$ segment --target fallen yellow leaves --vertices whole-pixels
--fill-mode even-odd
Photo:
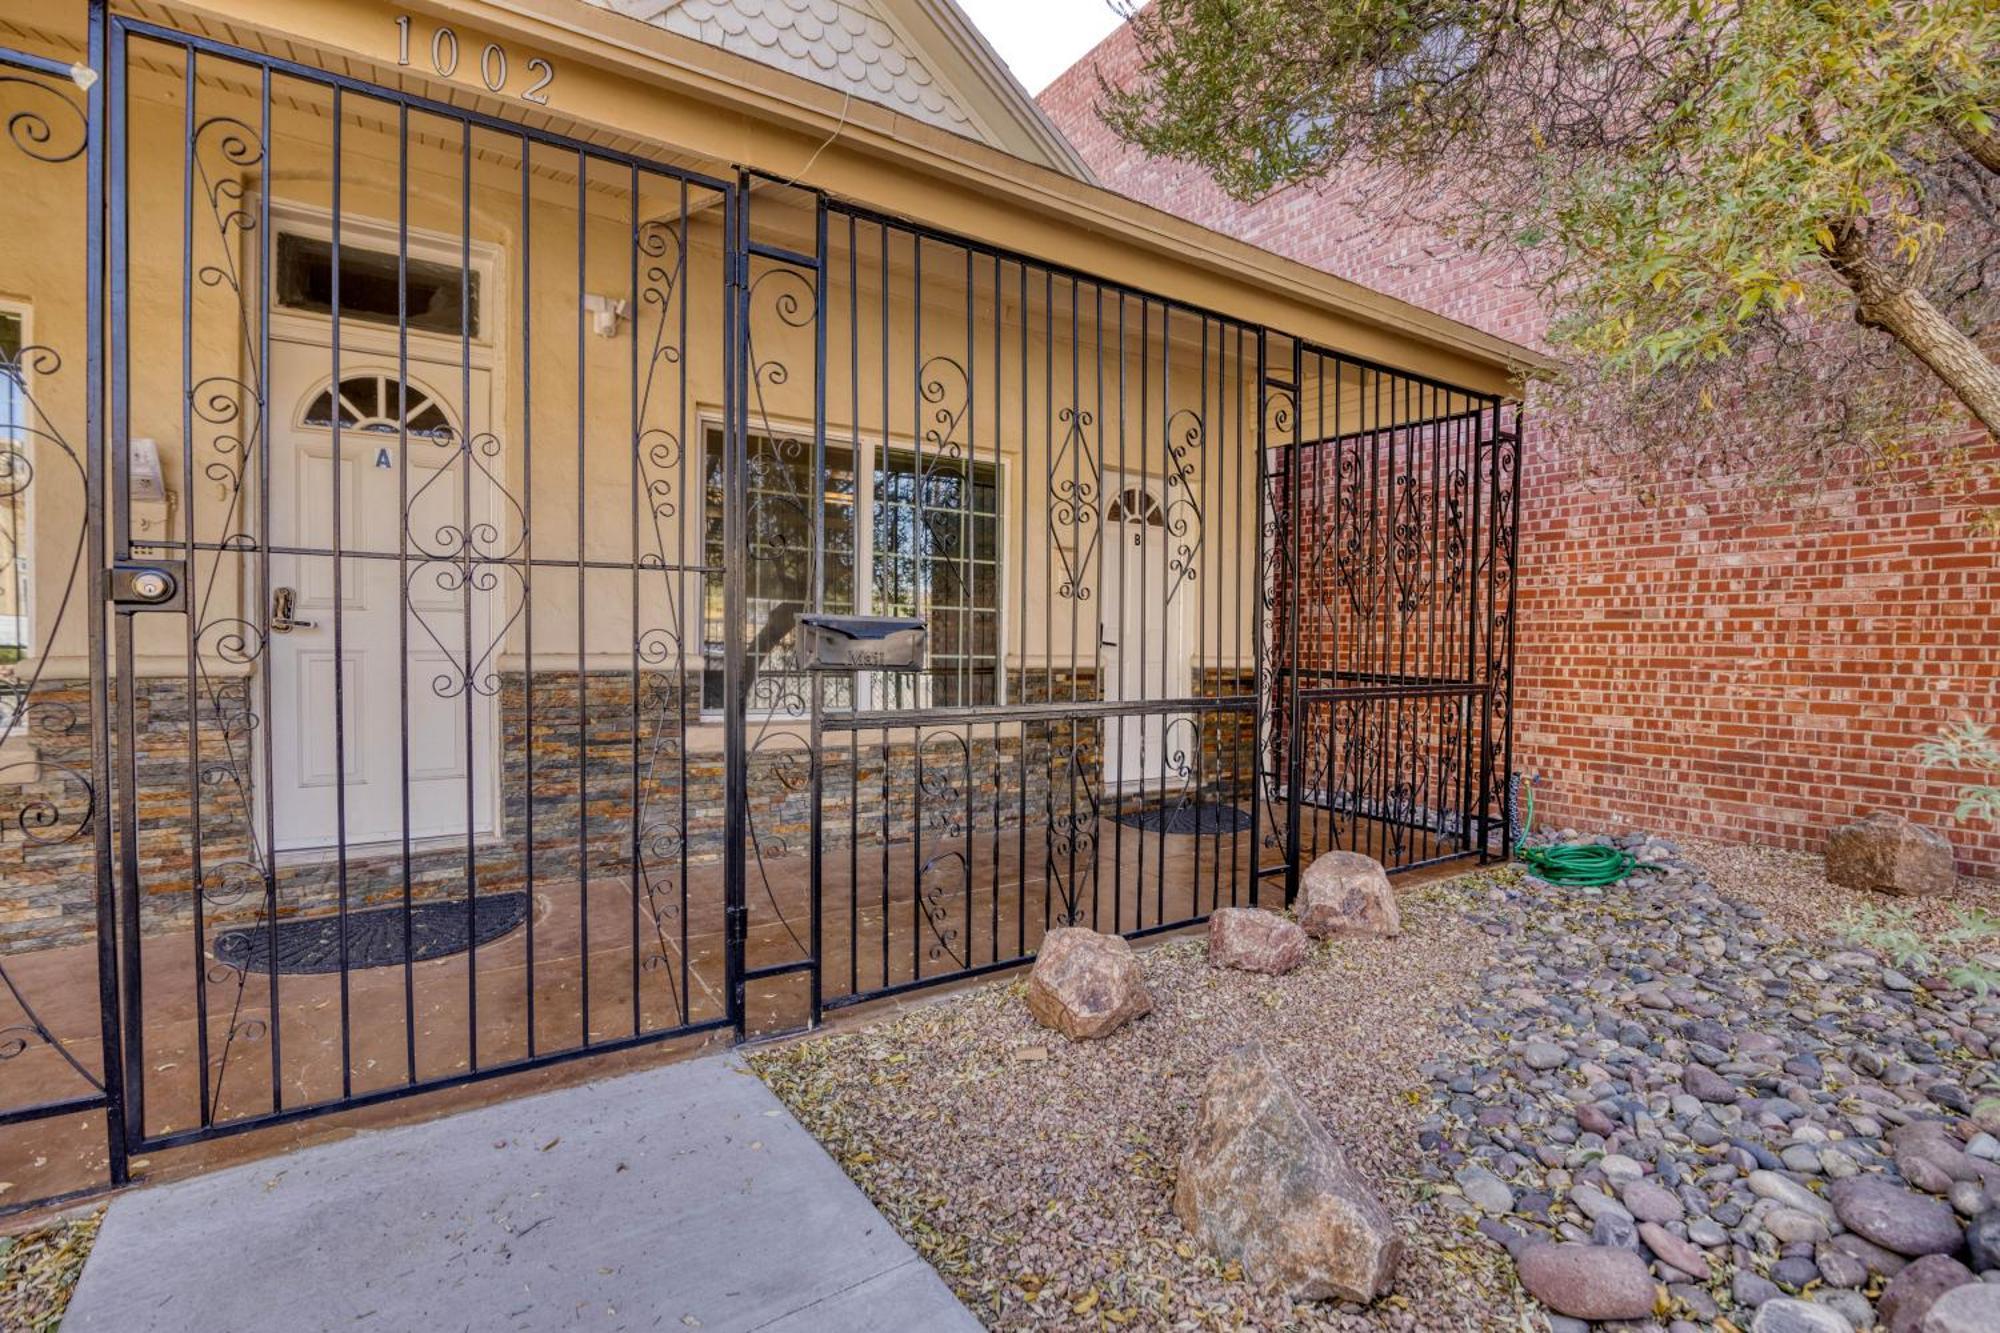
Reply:
[[[39,1332],[57,1329],[96,1236],[103,1212],[86,1217],[58,1221],[14,1238],[0,1239],[0,1328]]]

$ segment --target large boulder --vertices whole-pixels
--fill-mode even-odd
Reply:
[[[1228,906],[1214,911],[1209,920],[1208,961],[1213,965],[1271,974],[1287,973],[1304,961],[1309,939],[1301,927],[1267,910]]]
[[[1381,863],[1366,856],[1348,851],[1332,851],[1317,857],[1303,873],[1298,899],[1298,922],[1313,939],[1334,936],[1394,937],[1401,933],[1400,917],[1393,891]]]
[[[1645,1319],[1654,1312],[1657,1291],[1646,1261],[1634,1250],[1620,1247],[1572,1243],[1539,1242],[1526,1247],[1516,1258],[1519,1279],[1530,1294],[1557,1313],[1581,1320],[1600,1321]]]
[[[1185,1228],[1222,1259],[1239,1261],[1250,1280],[1299,1300],[1339,1299],[1367,1303],[1389,1289],[1402,1255],[1403,1242],[1387,1212],[1261,1046],[1252,1044],[1228,1050],[1209,1077],[1196,1123],[1180,1159],[1173,1207]]]
[[[1076,1041],[1104,1037],[1127,1022],[1150,1012],[1153,1006],[1138,958],[1125,939],[1081,928],[1053,928],[1044,937],[1027,985],[1027,1006],[1036,1021]]]
[[[1844,886],[1903,896],[1916,896],[1951,892],[1956,884],[1955,857],[1950,843],[1940,834],[1889,812],[1876,812],[1835,832],[1829,839],[1825,854],[1827,879]]]

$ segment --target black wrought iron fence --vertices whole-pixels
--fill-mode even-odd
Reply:
[[[1287,903],[1302,864],[1332,846],[1366,851],[1394,869],[1506,849],[1517,469],[1509,407],[1115,282],[751,173],[715,176],[87,5],[0,59],[0,185],[74,227],[34,245],[0,239],[0,425],[0,540],[23,579],[0,597],[5,646],[0,1004],[0,1209],[125,1175],[127,1156],[645,1042],[796,1028],[831,1008],[1020,963],[1065,924],[1138,935],[1195,924],[1220,905]],[[831,670],[807,657],[803,627],[921,626],[914,655]]]

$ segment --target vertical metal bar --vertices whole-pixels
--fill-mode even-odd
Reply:
[[[1469,539],[1466,543],[1467,584],[1466,609],[1466,674],[1468,683],[1484,690],[1487,675],[1481,657],[1479,611],[1481,576],[1480,547],[1484,514],[1484,485],[1482,477],[1486,413],[1478,410],[1467,448],[1471,510]],[[1469,841],[1477,824],[1477,850],[1482,864],[1487,861],[1486,828],[1483,806],[1487,786],[1484,765],[1484,741],[1487,706],[1484,692],[1469,693],[1466,705],[1466,836]],[[1475,707],[1480,715],[1478,731],[1473,730],[1471,712]],[[1472,774],[1478,772],[1476,786]]]
[[[1019,595],[1015,602],[1022,610],[1020,693],[1027,695],[1029,676],[1026,619],[1029,565],[1026,536],[1029,510],[1029,476],[1030,424],[1028,278],[1025,264],[1016,262],[1018,294],[1020,409],[1019,437],[1021,444],[1020,518],[1023,536]],[[1026,720],[1021,723],[1017,755],[1019,774],[1016,877],[1019,900],[1016,916],[1017,936],[1016,956],[1026,955],[1027,892],[1028,766],[1029,732]],[[996,306],[998,302],[998,266],[996,260]],[[1044,878],[1044,898],[1046,914],[1047,884]],[[1053,558],[1051,551],[1045,554],[1045,561]]]
[[[1093,518],[1096,531],[1092,546],[1096,553],[1098,576],[1097,614],[1084,618],[1091,638],[1091,672],[1095,696],[1101,700],[1109,697],[1103,672],[1102,589],[1105,565],[1104,540],[1107,527],[1104,459],[1103,284],[1093,283],[1092,333],[1095,388],[1094,413],[1090,428],[1095,437],[1093,455],[1099,480],[1092,490]],[[1100,929],[1101,873],[1091,873],[1091,929]],[[1091,872],[1100,872],[1101,852],[1094,836],[1091,846]],[[1089,778],[1101,790],[1105,756],[1100,743],[1098,757],[1098,772]],[[1083,730],[1102,732],[1102,722],[1085,722]],[[1073,366],[1079,350],[1072,341]],[[1119,870],[1114,860],[1113,877],[1115,886]],[[1075,328],[1073,285],[1073,322]],[[1114,797],[1113,811],[1118,808]]]
[[[106,1106],[107,1166],[110,1184],[120,1187],[129,1181],[129,1159],[124,1106],[126,1084],[118,1010],[117,884],[113,877],[112,830],[108,803],[112,784],[110,685],[107,675],[105,616],[93,597],[87,619],[90,682],[91,773],[98,809],[92,823],[96,902],[96,964],[98,976],[101,1067]],[[86,572],[95,588],[105,562],[104,486],[105,316],[106,128],[109,76],[106,62],[108,13],[104,0],[89,0],[86,65],[98,75],[86,93],[85,208],[85,541],[88,552]],[[126,205],[122,183],[110,205],[122,214]],[[113,471],[123,471],[127,463],[112,462]]]
[[[1070,307],[1069,336],[1070,384],[1068,397],[1069,429],[1077,433],[1077,448],[1071,450],[1071,546],[1077,557],[1071,575],[1068,678],[1070,701],[1075,702],[1079,697],[1080,657],[1078,649],[1079,604],[1088,593],[1084,580],[1087,561],[1081,528],[1085,502],[1095,506],[1101,498],[1087,490],[1082,475],[1082,452],[1089,435],[1080,404],[1078,279],[1072,275],[1067,282]],[[1070,761],[1066,766],[1068,781],[1066,824],[1068,851],[1068,908],[1066,924],[1078,924],[1080,883],[1077,872],[1077,783],[1082,764],[1082,736],[1089,726],[1073,716],[1067,721]],[[1102,696],[1101,681],[1092,681],[1092,687]]]
[[[1042,271],[1042,388],[1046,449],[1042,454],[1042,466],[1048,470],[1048,491],[1050,495],[1050,514],[1054,514],[1054,493],[1056,489],[1056,275],[1045,267]],[[1052,704],[1056,700],[1056,599],[1045,595],[1042,599],[1042,699]],[[1048,571],[1053,581],[1062,540],[1051,523],[1048,535]],[[1022,301],[1022,318],[1026,319],[1029,305]],[[1026,448],[1026,435],[1022,433],[1022,448]]]
[[[1492,738],[1494,671],[1493,619],[1495,600],[1497,533],[1499,518],[1498,474],[1498,404],[1492,410],[1490,429],[1483,431],[1481,468],[1491,471],[1480,480],[1486,495],[1488,514],[1483,540],[1485,544],[1484,617],[1488,640],[1481,666],[1483,692],[1481,700],[1479,811],[1479,853],[1482,864],[1490,860],[1491,810],[1493,797]]]
[[[958,560],[961,568],[957,686],[955,703],[962,708],[972,705],[970,668],[972,660],[971,610],[978,573],[973,551],[972,532],[977,445],[974,274],[972,250],[964,248],[964,291],[966,396],[964,414],[966,437],[961,486]],[[973,752],[976,728],[968,724],[962,734],[964,745],[965,843],[962,865],[965,894],[965,936],[963,964],[969,968],[974,962],[974,851],[977,829],[973,806]]]
[[[723,480],[725,675],[724,755],[725,787],[724,867],[726,933],[725,967],[731,1014],[739,1038],[745,1032],[743,973],[746,852],[748,829],[746,725],[747,693],[743,633],[748,608],[744,565],[746,378],[749,373],[747,253],[748,178],[740,175],[735,189],[725,196],[725,259],[733,281],[725,314],[726,369]]]
[[[1511,859],[1516,831],[1513,826],[1513,803],[1511,799],[1511,784],[1513,776],[1513,698],[1516,627],[1518,600],[1518,577],[1520,482],[1525,435],[1523,408],[1518,406],[1514,410],[1512,444],[1509,450],[1508,573],[1506,635],[1502,658],[1505,703],[1502,734],[1503,758],[1500,787],[1503,812],[1501,860]],[[1497,437],[1502,407],[1496,398],[1494,408]]]
[[[923,236],[913,230],[910,234],[912,260],[911,327],[913,484],[912,489],[912,546],[910,551],[913,595],[919,599],[917,610],[927,618],[936,603],[931,574],[931,549],[924,517],[926,476],[923,448]],[[912,886],[911,945],[912,981],[922,977],[920,944],[923,927],[923,826],[925,789],[924,736],[920,728],[912,731],[914,771],[912,836],[911,845]],[[926,686],[924,697],[916,702],[918,707],[929,707],[936,682],[934,663],[927,660],[923,677]]]
[[[399,773],[400,840],[406,1065],[407,1082],[418,1082],[414,971],[414,876],[411,829],[412,817],[409,683],[410,597],[409,546],[410,523],[408,393],[409,114],[407,104],[398,107],[397,232],[398,517],[397,521]]]
[[[1269,676],[1267,604],[1270,475],[1269,450],[1271,388],[1268,376],[1269,332],[1260,326],[1255,332],[1255,380],[1257,395],[1255,442],[1255,562],[1249,583],[1251,595],[1252,682],[1250,828],[1251,847],[1248,859],[1250,905],[1260,905],[1263,874],[1262,853],[1267,757],[1265,748],[1266,720],[1272,685]]]
[[[590,937],[589,765],[588,704],[586,535],[588,531],[587,479],[587,346],[586,339],[587,255],[589,158],[580,150],[576,153],[577,311],[575,330],[576,416],[576,526],[575,530],[576,630],[576,679],[577,851],[578,857],[580,1038],[582,1046],[591,1046]]]
[[[1242,484],[1246,466],[1240,455],[1248,439],[1244,427],[1244,346],[1242,325],[1234,325],[1234,370],[1231,374],[1227,339],[1223,340],[1222,398],[1226,400],[1228,386],[1234,382],[1236,402],[1234,448],[1237,452],[1233,493],[1226,482],[1217,486],[1218,502],[1225,516],[1234,515],[1236,530],[1235,543],[1229,542],[1226,521],[1217,546],[1217,586],[1219,626],[1226,624],[1230,650],[1227,654],[1230,696],[1241,695],[1243,620],[1244,607],[1242,557],[1239,549],[1243,542]],[[1241,713],[1228,712],[1229,755],[1228,806],[1239,809],[1242,800]],[[1230,833],[1230,876],[1231,906],[1238,905],[1241,886],[1241,833]],[[1223,560],[1233,560],[1233,577],[1225,587],[1219,576]],[[1218,451],[1226,474],[1231,450],[1226,446]],[[1227,416],[1226,401],[1219,404],[1222,415]]]
[[[531,1061],[537,1053],[536,989],[536,913],[532,908],[536,890],[535,745],[534,705],[536,682],[536,661],[533,630],[534,610],[533,496],[535,491],[532,332],[532,141],[525,133],[520,140],[520,320],[522,416],[522,612],[524,647],[522,686],[524,765],[522,805],[524,860],[524,890],[532,907],[525,915],[525,964],[523,976],[526,1055]]]
[[[478,695],[473,629],[475,571],[478,567],[473,510],[474,432],[471,349],[471,178],[474,168],[470,120],[461,121],[460,242],[459,309],[461,372],[461,429],[458,436],[461,453],[461,516],[464,563],[461,581],[461,641],[464,658],[463,693],[463,723],[466,740],[465,833],[468,1029],[468,1068],[479,1069],[477,970],[478,948],[476,906],[478,900],[476,842],[477,813],[476,802],[477,752],[475,702]]]
[[[1286,671],[1285,715],[1287,772],[1286,901],[1288,905],[1296,898],[1301,868],[1300,830],[1304,748],[1301,738],[1300,678],[1299,585],[1302,576],[1301,537],[1304,525],[1300,510],[1301,490],[1304,348],[1294,339],[1291,372],[1293,391],[1292,436],[1287,450],[1286,483],[1287,500],[1286,561],[1291,576],[1287,579],[1285,622],[1286,642],[1282,657]]]
[[[860,433],[861,414],[859,306],[860,302],[857,222],[852,212],[846,215],[849,311],[848,329],[850,448],[857,504],[853,515],[857,565],[855,594],[857,610],[872,603],[873,589],[860,581],[858,564],[865,540],[872,545],[873,506],[880,503],[869,486],[871,505],[868,527],[864,528],[859,500],[868,468],[863,451]],[[860,745],[858,729],[849,733],[849,843],[848,994],[858,993],[860,940],[859,893],[859,781]],[[857,711],[866,705],[858,695],[862,683],[858,676],[855,681],[856,697],[850,698],[850,706]]]
[[[341,411],[341,304],[344,89],[333,88],[331,143],[331,360],[333,400],[331,415],[332,604],[334,639],[334,733],[337,903],[339,942],[339,987],[343,1099],[352,1097],[351,1003],[348,925],[347,804],[345,754],[345,684],[343,450]]]
[[[1120,614],[1108,628],[1121,636],[1113,645],[1117,654],[1117,691],[1123,697],[1126,655],[1130,650],[1124,626],[1129,614],[1125,599],[1129,554],[1125,533],[1131,518],[1126,496],[1130,489],[1127,465],[1127,377],[1126,318],[1127,294],[1121,289],[1117,298],[1116,355],[1117,359],[1116,394],[1118,442],[1117,495],[1107,511],[1107,535],[1115,536],[1118,558],[1116,605]],[[1110,747],[1115,758],[1112,794],[1114,812],[1122,814],[1125,808],[1125,744],[1128,719],[1123,713],[1103,724],[1114,738]],[[1112,919],[1114,932],[1122,930],[1123,882],[1123,818],[1113,818],[1113,856]],[[1114,511],[1120,518],[1115,528],[1108,522],[1108,515]],[[1103,632],[1101,603],[1099,640]],[[1143,841],[1143,833],[1135,833],[1135,841]]]
[[[133,616],[116,616],[114,680],[118,687],[117,724],[120,732],[113,790],[118,809],[120,878],[123,891],[121,933],[124,991],[124,1139],[129,1146],[145,1137],[144,981],[141,944],[143,886],[139,847],[136,692]],[[127,134],[130,108],[125,104],[128,42],[123,23],[109,18],[111,47],[105,65],[105,102],[111,113],[106,184],[113,200],[108,249],[110,413],[113,558],[122,560],[131,554],[129,462],[130,436],[130,181]]]
[[[201,803],[200,610],[191,595],[182,619],[185,636],[186,751],[195,1019],[199,1095],[198,1123],[206,1128],[212,1121],[208,1012],[203,829]],[[194,457],[194,214],[198,85],[196,52],[191,45],[184,50],[183,81],[181,324],[181,398],[182,478],[191,479],[196,475]],[[189,484],[181,511],[183,552],[190,575],[196,567],[196,517],[198,492]]]
[[[996,253],[992,258],[993,411],[992,415],[993,543],[992,547],[994,603],[991,611],[994,634],[992,703],[1006,704],[1006,658],[1008,650],[1005,572],[1006,520],[1005,466],[1002,457],[1003,408],[1002,403],[1002,328],[1001,259]],[[1002,806],[1003,758],[1002,724],[996,720],[992,729],[994,787],[993,796],[991,934],[992,963],[1000,961],[1000,899],[1003,891],[1002,846],[1003,813]]]
[[[824,611],[826,548],[825,534],[826,490],[828,263],[828,215],[825,195],[815,193],[814,351],[813,410],[814,486],[813,607]],[[812,788],[810,875],[810,1024],[816,1027],[820,1022],[823,998],[822,976],[824,876],[823,835],[824,831],[823,678],[809,677],[811,697],[809,774]],[[853,478],[856,505],[850,512],[850,550],[859,542],[859,475]],[[850,473],[859,472],[850,460]]]
[[[637,166],[628,164],[628,297],[632,320],[628,367],[629,460],[628,489],[629,532],[628,557],[631,700],[629,723],[629,787],[628,885],[630,898],[630,950],[629,965],[633,1033],[636,1037],[644,1030],[640,938],[642,777],[640,630],[639,500],[642,488],[640,457],[643,424],[640,417],[639,323],[641,308],[639,280],[641,178]]]
[[[891,282],[890,233],[886,223],[879,226],[879,313],[881,432],[875,503],[880,504],[880,484],[891,479],[889,442],[892,431],[891,376]],[[883,727],[881,764],[880,945],[883,985],[890,984],[892,942],[890,885],[892,868],[891,771],[892,748],[889,728]],[[878,688],[887,694],[891,688],[885,677],[877,675]],[[901,533],[901,517],[891,528],[892,535]],[[901,556],[900,539],[896,539],[895,556]],[[916,811],[916,796],[913,788],[912,803],[913,819]],[[892,575],[892,587],[898,578]]]
[[[1208,583],[1199,566],[1208,556],[1207,533],[1197,528],[1195,541],[1188,544],[1188,565],[1181,580],[1194,600],[1194,677],[1192,695],[1208,696]],[[1196,513],[1208,512],[1208,429],[1210,425],[1210,405],[1208,401],[1208,316],[1202,315],[1202,375],[1196,389],[1198,431],[1202,432],[1202,451],[1191,479],[1186,482]],[[1194,827],[1202,830],[1202,796],[1209,776],[1202,738],[1211,713],[1195,713],[1194,718]],[[1195,839],[1192,870],[1194,890],[1187,910],[1193,918],[1202,916],[1202,839]],[[1218,905],[1223,848],[1217,845],[1208,851],[1208,906],[1212,912]],[[1172,533],[1172,517],[1167,526]]]
[[[685,598],[687,594],[688,535],[687,518],[683,517],[676,530],[677,572],[673,587],[675,600],[675,691],[677,722],[678,805],[680,1012],[683,1023],[692,1023],[692,961],[689,949],[689,897],[690,839],[688,835],[689,797],[687,673]],[[678,250],[676,265],[680,275],[677,343],[682,352],[677,363],[676,439],[681,445],[676,463],[677,485],[686,513],[697,514],[688,493],[689,421],[687,383],[689,355],[688,318],[692,282],[688,183],[684,177],[679,182]]]
[[[1444,572],[1444,446],[1453,419],[1451,395],[1431,390],[1433,419],[1430,425],[1430,473],[1425,483],[1430,501],[1430,551],[1424,583],[1430,604],[1430,622],[1424,631],[1424,677],[1430,681],[1445,681],[1447,673],[1444,669],[1444,599],[1440,594]],[[1431,798],[1424,825],[1433,836],[1424,852],[1425,857],[1437,857],[1444,832],[1444,699],[1433,699],[1423,707],[1430,710],[1430,754],[1424,766],[1424,790]]]
[[[1147,558],[1150,544],[1150,484],[1149,480],[1152,324],[1150,299],[1141,296],[1139,411],[1138,415],[1140,520],[1139,525],[1139,590],[1137,623],[1139,652],[1137,676],[1140,702],[1149,695],[1143,654],[1149,639],[1149,598]],[[1150,748],[1148,744],[1153,715],[1144,709],[1137,714],[1139,763],[1139,798],[1136,808],[1147,808]],[[1145,926],[1146,835],[1143,824],[1136,829],[1137,861],[1134,888],[1135,930]],[[1121,643],[1126,635],[1127,618],[1123,610],[1126,589],[1121,586]],[[1121,677],[1126,673],[1121,660]],[[1159,844],[1164,853],[1164,836]]]
[[[271,232],[270,189],[258,191],[258,234],[260,238],[257,388],[259,468],[259,534],[257,555],[260,584],[259,624],[267,654],[271,640],[272,575],[271,564],[271,435],[270,422],[272,262],[277,247]],[[270,1091],[273,1112],[283,1108],[282,1014],[276,944],[278,924],[278,879],[276,862],[275,763],[270,743],[260,748],[260,780],[266,797],[262,803],[264,834],[262,868],[269,1004]],[[271,70],[267,66],[260,70],[260,132],[267,181],[275,168]],[[273,718],[274,685],[268,668],[258,673],[262,717]]]
[[[1162,450],[1160,462],[1162,525],[1159,535],[1162,602],[1158,632],[1170,651],[1163,654],[1159,684],[1161,700],[1172,694],[1175,649],[1171,629],[1176,613],[1172,605],[1175,592],[1170,571],[1171,540],[1165,524],[1164,508],[1168,501],[1167,475],[1172,465],[1172,307],[1162,302],[1160,313],[1160,441]],[[1163,813],[1158,822],[1157,844],[1155,924],[1166,924],[1165,890],[1168,856],[1166,808],[1170,761],[1168,739],[1169,715],[1148,710],[1147,719],[1157,719],[1158,733],[1159,802]],[[1143,586],[1150,570],[1142,558],[1142,616],[1149,601]],[[1141,659],[1141,695],[1147,697],[1143,655]],[[1152,739],[1152,727],[1142,727],[1142,746]],[[1141,529],[1148,540],[1151,536],[1152,524],[1148,520]],[[1142,441],[1142,450],[1150,454],[1151,436]],[[1142,642],[1150,643],[1142,623]]]
[[[1342,475],[1339,460],[1347,433],[1346,403],[1342,397],[1347,362],[1336,358],[1334,423],[1332,430],[1322,433],[1333,437],[1335,484],[1333,550],[1338,564],[1340,547],[1347,535],[1344,529],[1347,510],[1342,501],[1341,490],[1346,480]],[[1340,682],[1340,669],[1348,650],[1343,641],[1348,618],[1344,611],[1353,606],[1351,598],[1343,604],[1340,598],[1340,589],[1336,587],[1327,592],[1335,608],[1332,643],[1329,664],[1334,673],[1328,683],[1337,687]],[[1329,750],[1329,774],[1335,769],[1335,746],[1345,753],[1347,747],[1337,731],[1344,713],[1355,722],[1365,719],[1365,706],[1345,710],[1331,698],[1326,704]],[[1351,803],[1348,812],[1350,830],[1357,830],[1359,812]],[[1335,795],[1335,783],[1330,775],[1326,791],[1331,821],[1331,808]]]

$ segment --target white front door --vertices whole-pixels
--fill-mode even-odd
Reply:
[[[1123,701],[1185,698],[1190,692],[1182,619],[1184,602],[1192,594],[1182,561],[1176,557],[1157,480],[1133,476],[1117,480],[1106,509],[1106,545],[1102,559],[1100,622],[1105,699]],[[1155,712],[1104,719],[1101,749],[1105,789],[1160,792],[1184,779],[1194,756],[1171,752],[1170,743],[1183,746],[1186,728],[1172,728],[1173,715]]]
[[[489,434],[489,371],[473,369],[469,399],[460,363],[409,359],[407,377],[399,380],[396,358],[343,353],[338,394],[329,383],[330,355],[325,344],[273,342],[271,474],[272,545],[320,553],[333,550],[335,478],[339,483],[341,550],[337,618],[335,561],[330,554],[272,554],[273,599],[289,596],[293,628],[273,626],[267,659],[273,702],[268,727],[276,846],[281,850],[364,845],[495,831],[498,652],[494,569],[464,558],[502,555],[517,536],[495,510],[502,462]],[[461,417],[470,433],[471,449],[461,448]],[[342,423],[336,464],[334,412]]]

